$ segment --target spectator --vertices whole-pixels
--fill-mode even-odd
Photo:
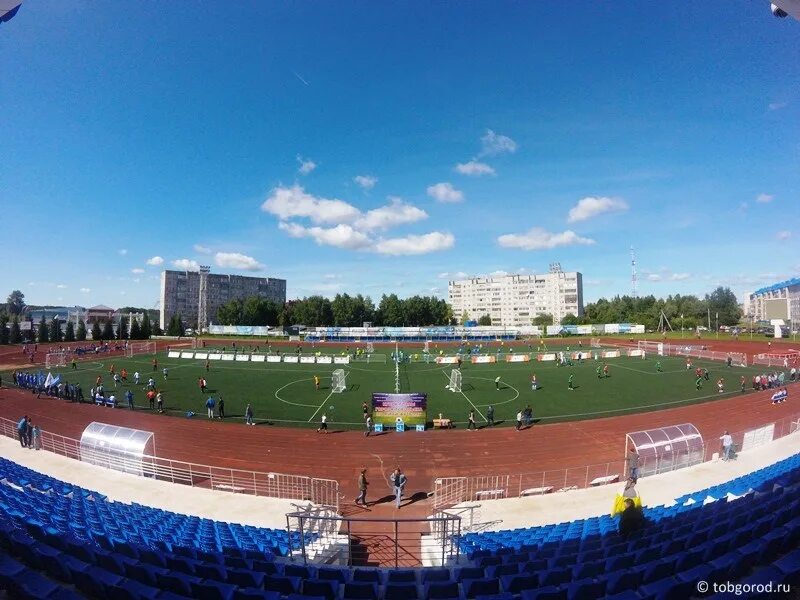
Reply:
[[[360,473],[359,480],[358,478],[359,495],[355,501],[356,506],[360,503],[366,507],[367,503],[366,496],[369,483],[366,477],[366,468],[363,468]]]
[[[494,426],[494,408],[492,405],[488,405],[486,416],[487,420],[487,426],[492,427]]]
[[[254,425],[253,418],[253,411],[252,407],[250,403],[248,403],[245,413],[246,424],[249,425]]]
[[[205,404],[207,409],[209,419],[213,419],[214,417],[215,400],[214,400],[213,396],[209,396]]]
[[[624,502],[625,508],[621,514],[618,527],[620,535],[626,538],[636,533],[642,529],[644,524],[644,518],[641,510],[636,507],[632,498],[626,498]]]
[[[224,409],[224,400],[222,396],[220,396],[220,398],[218,402],[217,410],[218,414],[218,418],[223,419],[225,418]]]
[[[519,431],[521,430],[523,419],[523,411],[519,410],[516,415],[516,430]]]
[[[622,494],[623,498],[628,498],[632,499],[637,497],[638,493],[635,487],[637,480],[633,478],[629,478],[626,482],[624,489]]]
[[[23,448],[27,447],[27,420],[28,418],[26,414],[18,423],[17,426],[18,435],[20,443]]]
[[[41,449],[41,433],[40,428],[36,425],[32,425],[32,437],[33,447],[36,451]]]
[[[640,457],[633,446],[629,448],[629,453],[626,459],[629,474],[629,478],[634,480],[638,479],[639,463]]]
[[[156,396],[157,410],[158,413],[163,413],[163,396],[161,391],[159,391]]]
[[[134,397],[133,393],[130,389],[126,391],[125,396],[128,406],[130,410],[134,410],[134,406],[133,399]]]
[[[722,460],[726,461],[730,459],[733,449],[733,441],[732,437],[727,430],[726,430],[720,438],[722,445],[723,456]]]
[[[396,499],[396,508],[399,509],[404,489],[407,483],[407,478],[401,471],[399,467],[397,467],[391,476],[391,482]]]

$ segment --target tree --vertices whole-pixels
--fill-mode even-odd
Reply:
[[[54,317],[50,324],[49,338],[51,342],[58,342],[62,341],[61,323],[57,317]]]
[[[179,337],[184,335],[185,331],[183,323],[180,314],[175,314],[171,319],[167,331],[167,336],[174,336]]]
[[[123,315],[120,318],[119,324],[117,332],[117,339],[123,340],[128,338],[128,318]]]
[[[92,340],[95,341],[100,341],[102,338],[102,331],[100,327],[99,322],[95,321],[92,326],[91,332]]]
[[[235,298],[220,306],[217,312],[217,319],[221,325],[236,325],[241,324],[243,312],[243,303],[241,299]]]
[[[150,319],[149,315],[146,310],[143,315],[141,326],[141,339],[149,339],[153,333]],[[160,327],[159,330],[160,333]]]
[[[553,325],[553,316],[547,313],[538,315],[532,320],[532,325],[543,326]]]
[[[26,305],[24,300],[25,296],[20,290],[13,290],[7,299],[6,305],[7,311],[10,315],[14,315],[18,316],[22,314]]]
[[[0,345],[7,345],[9,342],[9,331],[7,327],[8,325],[8,317],[4,314],[0,316]]]
[[[67,323],[64,339],[67,342],[71,342],[75,341],[75,334],[73,322],[70,319]]]
[[[38,328],[38,334],[37,341],[40,343],[46,343],[49,341],[48,328],[47,324],[46,324],[44,315],[42,315]]]
[[[134,317],[132,320],[130,335],[130,339],[139,340],[137,339],[142,339],[141,328],[140,324],[138,319]]]
[[[465,326],[468,321],[470,320],[468,312],[464,310],[461,315],[459,322],[461,326]]]
[[[105,321],[103,325],[102,333],[101,334],[101,338],[106,341],[114,339],[114,335],[113,326],[111,321]]]
[[[19,319],[17,315],[14,315],[12,321],[10,332],[9,341],[12,344],[17,344],[22,341],[22,337],[19,323]]]
[[[376,317],[378,324],[385,326],[403,326],[405,317],[403,304],[396,294],[383,295],[379,304]]]
[[[710,295],[706,295],[705,298],[712,322],[712,327],[716,324],[717,320],[716,315],[718,314],[718,323],[721,325],[734,325],[738,324],[741,318],[741,313],[735,293],[730,290],[730,288],[719,286]]]
[[[572,313],[568,313],[561,319],[561,325],[578,325],[579,321],[578,317]]]
[[[80,319],[78,323],[77,331],[75,336],[77,341],[85,341],[87,336],[86,325],[83,319]]]
[[[481,326],[491,326],[492,324],[492,320],[490,315],[489,314],[485,314],[478,319],[478,325]]]

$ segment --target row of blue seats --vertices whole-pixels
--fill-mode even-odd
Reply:
[[[292,537],[283,530],[245,526],[202,519],[135,504],[129,505],[107,501],[103,496],[34,472],[5,459],[0,459],[0,479],[14,485],[0,485],[0,503],[3,509],[24,516],[31,516],[63,531],[70,531],[85,538],[104,537],[151,546],[171,547],[177,545],[196,547],[207,552],[219,552],[230,547],[284,555],[288,554],[291,541],[296,544],[299,540],[299,534],[293,532]],[[36,502],[31,502],[31,495],[36,495]],[[310,540],[315,534],[306,534]]]
[[[616,521],[607,515],[588,519],[577,520],[573,522],[519,529],[465,534],[460,541],[460,549],[470,557],[483,550],[494,552],[506,547],[539,546],[564,540],[583,539],[600,535],[606,535],[616,530]],[[722,486],[714,486],[715,498],[724,498],[728,494],[722,490],[735,489],[743,494],[748,490],[759,489],[767,489],[776,482],[781,481],[787,486],[800,481],[800,455],[796,455],[761,470],[733,480]],[[689,496],[682,498],[674,506],[651,509],[645,508],[644,513],[648,521],[656,523],[683,513],[691,512],[702,506],[711,487],[691,495],[701,500],[686,504]]]

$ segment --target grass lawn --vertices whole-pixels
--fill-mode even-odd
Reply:
[[[711,375],[700,390],[695,389],[694,371],[687,372],[683,358],[660,357],[663,372],[656,372],[655,356],[646,359],[622,357],[608,360],[609,378],[597,378],[596,369],[603,361],[588,360],[570,367],[558,367],[552,362],[477,364],[463,363],[463,393],[454,393],[446,389],[452,366],[413,362],[400,364],[400,392],[426,392],[428,396],[428,421],[442,413],[463,428],[470,408],[475,408],[478,425],[485,422],[486,409],[490,404],[495,408],[495,422],[513,425],[516,412],[527,404],[532,406],[535,418],[548,422],[617,415],[695,403],[740,393],[740,375],[746,375],[748,392],[752,375],[764,369],[727,367],[721,362],[693,360],[693,365],[707,368]],[[159,370],[153,373],[150,355],[113,359],[117,372],[127,368],[130,382],[115,391],[109,368],[112,361],[105,357],[79,363],[75,372],[69,367],[56,369],[65,381],[80,383],[87,398],[97,376],[102,374],[106,392],[115,392],[120,406],[125,404],[123,396],[127,389],[133,389],[136,407],[148,410],[144,386],[152,375],[163,394],[167,414],[182,416],[193,410],[196,419],[206,419],[205,401],[209,394],[224,396],[226,418],[241,420],[248,401],[252,404],[256,422],[315,427],[324,412],[333,427],[359,428],[362,424],[362,403],[370,401],[372,392],[395,392],[395,366],[385,348],[379,348],[378,353],[384,352],[385,362],[353,362],[346,366],[348,390],[340,394],[331,393],[331,373],[341,365],[232,362],[212,361],[209,373],[201,360],[169,358],[163,353],[158,354]],[[202,395],[197,382],[202,375],[208,381],[208,392]],[[725,394],[718,394],[716,382],[719,377],[725,378]],[[540,390],[531,391],[530,375],[537,374]],[[574,374],[575,391],[568,390],[567,382],[570,374]],[[136,369],[142,374],[139,387],[132,383]],[[315,391],[313,379],[316,374],[322,379],[320,389]],[[168,367],[168,379],[164,379],[161,368]],[[501,378],[500,390],[494,385],[497,375]]]

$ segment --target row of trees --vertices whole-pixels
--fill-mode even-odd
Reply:
[[[148,315],[145,313],[141,323],[135,319],[129,329],[127,317],[121,317],[115,334],[113,325],[110,321],[106,321],[101,324],[97,322],[93,323],[91,331],[91,340],[101,340],[105,341],[117,339],[149,339],[154,332]],[[68,321],[62,332],[62,321],[54,317],[49,324],[43,316],[35,330],[35,337],[31,337],[31,341],[35,341],[39,343],[83,341],[87,340],[87,330],[85,322],[81,319],[76,328],[72,321]],[[18,316],[14,316],[9,327],[9,318],[4,314],[0,314],[0,345],[21,343],[24,339],[22,333]]]
[[[241,300],[232,300],[218,308],[217,319],[222,325],[286,326],[297,324],[308,326],[330,326],[351,327],[360,326],[365,322],[371,322],[378,326],[407,326],[446,325],[452,323],[452,312],[444,300],[430,296],[415,296],[401,300],[396,294],[384,295],[376,308],[370,296],[342,294],[337,294],[333,300],[318,295],[288,302],[282,306],[266,299],[251,297]]]

